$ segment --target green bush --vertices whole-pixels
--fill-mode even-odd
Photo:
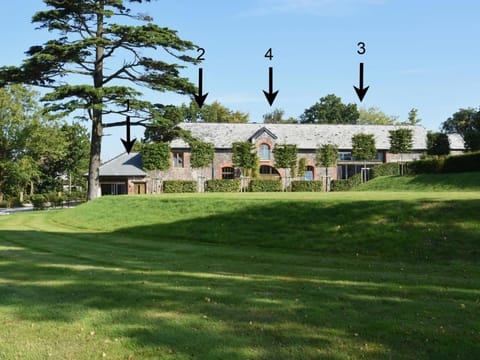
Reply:
[[[282,191],[282,181],[280,180],[266,180],[252,179],[250,182],[248,189],[251,192],[277,192]]]
[[[197,192],[197,182],[195,181],[187,181],[173,180],[163,181],[163,192],[166,193],[193,193]]]
[[[206,181],[206,191],[209,192],[240,192],[241,188],[240,189],[241,184],[240,179],[227,179],[223,180],[210,180]]]
[[[0,208],[8,208],[9,206],[9,202],[6,200],[0,200]]]
[[[361,174],[359,173],[354,175],[348,179],[344,180],[333,180],[332,183],[332,191],[348,191],[353,189],[357,186],[361,184],[362,182]]]
[[[445,159],[443,168],[443,172],[447,173],[468,172],[473,172],[480,171],[480,152],[471,153],[460,155],[454,156],[450,156]]]
[[[44,195],[40,194],[36,194],[31,197],[31,201],[35,210],[36,208],[37,210],[41,209],[45,209],[47,205],[47,199]]]
[[[375,165],[372,169],[372,179],[381,176],[393,176],[400,175],[399,167],[399,163],[383,163],[385,164]]]
[[[322,181],[292,181],[292,186],[291,184],[292,192],[321,192],[325,190],[324,182]]]
[[[442,158],[428,158],[430,159],[425,159],[413,161],[408,163],[408,173],[414,175],[418,174],[433,173],[440,173],[443,171],[444,161],[446,161]]]

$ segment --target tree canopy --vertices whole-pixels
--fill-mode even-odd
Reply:
[[[300,117],[300,122],[303,123],[326,124],[356,124],[359,117],[359,113],[356,104],[346,104],[342,103],[341,98],[332,94],[326,96],[321,98],[317,103],[306,109]]]
[[[442,131],[448,134],[453,133],[458,133],[464,138],[466,149],[472,151],[480,150],[480,109],[468,108],[466,109],[460,109],[445,121],[442,125]]]
[[[375,159],[377,156],[377,151],[375,143],[374,135],[370,134],[357,134],[352,137],[352,156],[357,160],[363,160],[363,161]]]
[[[358,110],[359,116],[357,123],[363,125],[363,124],[368,125],[392,125],[397,123],[398,116],[391,116],[386,114],[377,107],[373,107],[365,108],[363,107]]]
[[[0,197],[15,197],[21,195],[27,189],[31,194],[35,191],[45,192],[50,191],[60,191],[62,185],[60,175],[69,174],[74,183],[83,183],[81,177],[82,171],[86,171],[86,164],[88,148],[88,137],[85,130],[81,125],[62,123],[60,120],[42,116],[40,107],[37,102],[37,93],[26,87],[19,85],[11,85],[0,89]]]
[[[277,108],[270,112],[263,115],[263,122],[265,123],[278,124],[293,124],[298,123],[298,120],[292,117],[286,118],[284,118],[285,111],[281,109]]]
[[[197,48],[192,42],[181,39],[174,30],[156,25],[150,16],[133,13],[127,4],[151,2],[148,0],[78,0],[74,1],[43,0],[48,9],[35,13],[32,22],[56,36],[44,44],[31,46],[21,67],[0,67],[0,86],[11,83],[21,83],[40,86],[51,90],[41,99],[46,102],[45,111],[59,115],[65,115],[77,111],[77,115],[89,119],[92,123],[88,189],[88,199],[93,199],[100,194],[99,173],[102,134],[105,127],[124,126],[125,122],[108,122],[109,115],[126,115],[125,103],[128,99],[130,103],[130,114],[136,126],[151,120],[158,122],[164,120],[158,105],[140,99],[138,86],[160,91],[170,91],[182,94],[193,94],[197,89],[179,73],[186,64],[198,63],[196,57],[189,56],[188,52]],[[134,25],[139,20],[142,25]]]

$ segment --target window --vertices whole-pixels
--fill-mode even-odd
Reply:
[[[102,196],[105,195],[124,195],[128,193],[127,188],[125,183],[102,183],[101,186],[101,192]]]
[[[178,168],[183,168],[184,166],[184,153],[182,152],[173,152],[173,167]]]
[[[261,178],[266,179],[276,179],[280,178],[280,175],[277,170],[273,167],[266,165],[261,165],[259,170],[260,176]]]
[[[312,166],[307,166],[306,169],[304,177],[304,180],[308,180],[309,181],[314,180],[314,167]]]
[[[259,150],[259,157],[261,161],[271,160],[271,149],[269,145],[267,144],[261,144]]]
[[[338,160],[343,161],[352,161],[353,159],[352,155],[350,151],[340,151],[338,154]]]
[[[233,167],[223,167],[222,170],[222,179],[234,179],[235,176],[234,169]]]

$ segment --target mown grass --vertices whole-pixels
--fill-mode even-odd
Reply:
[[[0,219],[0,359],[364,359],[476,359],[480,357],[480,289],[480,229],[479,224],[480,192],[449,194],[420,193],[276,194],[195,195],[103,198],[70,210],[12,215]]]
[[[480,172],[472,172],[470,173],[440,174],[425,174],[405,176],[394,176],[378,177],[355,188],[358,191],[403,191],[430,192],[474,191],[480,191]]]

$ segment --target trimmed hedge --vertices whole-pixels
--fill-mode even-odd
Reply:
[[[413,161],[408,163],[408,174],[414,174],[437,173],[441,173],[443,170],[445,160],[442,158],[433,158],[429,159],[425,159]]]
[[[465,155],[450,156],[445,159],[443,168],[443,172],[447,173],[464,172],[475,172],[480,171],[480,152],[473,152],[475,153],[463,154]]]
[[[415,161],[408,163],[408,169],[410,174],[433,173],[449,173],[472,172],[480,171],[480,152],[474,152],[476,153],[471,153],[460,155],[449,156],[445,158],[432,158]]]
[[[197,182],[195,181],[188,181],[172,180],[168,180],[163,182],[163,192],[166,193],[193,193],[197,192]]]
[[[333,180],[332,183],[332,191],[347,191],[351,190],[362,183],[361,174],[359,173],[354,175],[348,179],[344,180]]]
[[[240,192],[241,188],[241,183],[240,179],[227,179],[223,180],[207,180],[206,182],[206,186],[205,191],[210,192]]]
[[[250,182],[248,189],[251,192],[278,192],[282,191],[282,181],[280,180],[264,180],[252,179]]]
[[[324,182],[322,181],[292,181],[291,188],[293,193],[294,192],[321,192],[325,190]]]
[[[383,163],[385,164],[375,165],[372,169],[372,179],[381,176],[393,176],[400,175],[399,167],[399,163]]]

